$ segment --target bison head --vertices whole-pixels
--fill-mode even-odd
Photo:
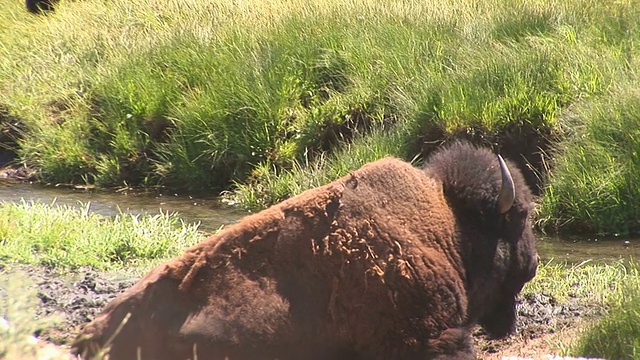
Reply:
[[[504,337],[515,329],[516,299],[524,284],[535,276],[537,265],[537,255],[530,217],[532,210],[532,195],[517,167],[486,149],[479,149],[467,143],[458,142],[432,156],[425,166],[425,170],[441,180],[445,195],[456,217],[461,251],[465,267],[468,302],[468,318],[470,322],[479,322],[491,337]]]

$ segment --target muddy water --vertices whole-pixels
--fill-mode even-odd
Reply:
[[[185,222],[201,224],[199,229],[210,233],[221,227],[235,222],[246,214],[224,205],[216,198],[197,198],[182,196],[141,194],[51,188],[25,184],[0,183],[0,201],[18,202],[24,200],[49,204],[53,203],[79,207],[89,203],[91,211],[107,216],[112,216],[124,212],[138,214],[156,214],[160,212],[176,212]],[[554,261],[576,263],[586,260],[604,261],[608,262],[631,257],[640,260],[640,239],[633,239],[617,237],[613,238],[579,237],[563,237],[538,235],[538,249],[543,262],[554,258]]]

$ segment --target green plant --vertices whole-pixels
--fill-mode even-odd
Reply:
[[[577,342],[571,353],[577,356],[595,357],[609,359],[640,359],[640,285],[638,267],[633,267],[630,276],[631,281],[625,283],[615,295],[609,301],[609,308],[605,315],[586,331]]]
[[[577,107],[565,117],[563,124],[570,134],[565,142],[558,145],[549,178],[547,187],[541,200],[539,216],[541,228],[561,227],[566,230],[628,234],[640,231],[640,192],[635,185],[640,179],[638,168],[640,164],[640,95],[634,90],[622,86],[611,93]]]
[[[109,218],[90,212],[90,203],[80,204],[81,208],[70,207],[53,204],[48,205],[29,202],[15,203],[0,203],[0,260],[7,262],[42,264],[56,267],[71,268],[87,265],[100,269],[137,268],[144,269],[163,260],[180,254],[183,249],[198,242],[204,235],[198,231],[197,225],[185,224],[175,214],[141,215],[122,214]]]
[[[331,166],[342,167],[332,156],[367,147],[387,130],[401,133],[388,153],[410,160],[425,156],[440,140],[463,133],[485,143],[534,144],[525,151],[536,153],[538,140],[546,151],[544,134],[563,135],[574,130],[565,124],[573,113],[616,105],[616,97],[637,89],[638,70],[637,39],[640,11],[634,2],[599,2],[591,0],[504,0],[389,3],[383,0],[352,2],[329,0],[311,2],[298,0],[237,2],[225,0],[186,2],[167,1],[61,1],[51,16],[31,16],[11,0],[0,0],[0,106],[25,124],[26,133],[20,144],[21,160],[37,168],[43,179],[51,183],[88,182],[103,186],[136,186],[163,187],[178,191],[217,193],[239,183],[238,189],[256,194],[236,197],[248,207],[260,208],[302,190],[295,182],[316,168],[330,179],[352,169],[332,170]],[[619,152],[604,139],[579,146],[580,136],[558,146],[557,157],[592,159],[566,166],[561,158],[552,170],[540,213],[545,229],[565,224],[574,229],[610,232],[635,232],[634,152]],[[636,106],[619,113],[629,119],[616,124],[632,131]],[[301,173],[286,181],[273,178],[293,171]],[[637,148],[635,139],[624,139],[624,148]],[[584,169],[593,164],[603,176],[587,173]],[[353,166],[375,158],[365,153]],[[605,128],[608,116],[596,116]],[[579,191],[573,195],[569,190],[574,181]],[[271,195],[259,195],[271,189],[277,192]],[[519,129],[534,129],[523,136]],[[621,162],[621,173],[612,166]]]

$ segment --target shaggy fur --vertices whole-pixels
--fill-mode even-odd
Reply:
[[[516,204],[504,215],[498,214],[494,205],[502,182],[497,159],[490,151],[459,143],[433,156],[423,170],[391,157],[376,161],[330,184],[306,192],[247,218],[187,250],[185,254],[160,266],[107,305],[103,313],[85,327],[73,345],[74,351],[89,357],[106,345],[112,359],[186,359],[190,358],[243,360],[272,359],[474,359],[469,328],[479,321],[492,336],[504,336],[514,328],[516,296],[524,284],[534,276],[537,263],[529,217],[531,197],[518,170],[510,164],[516,188]]]

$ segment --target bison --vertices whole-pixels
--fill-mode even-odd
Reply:
[[[103,312],[83,328],[73,345],[73,351],[89,359],[102,351],[114,359],[226,359],[234,360],[283,359],[474,359],[470,329],[478,323],[493,337],[504,337],[514,329],[516,299],[524,284],[533,278],[538,264],[530,218],[533,200],[520,172],[490,151],[460,141],[431,156],[422,170],[392,157],[372,162],[336,181],[304,193],[246,218],[197,244],[178,257],[158,267],[107,305]]]

